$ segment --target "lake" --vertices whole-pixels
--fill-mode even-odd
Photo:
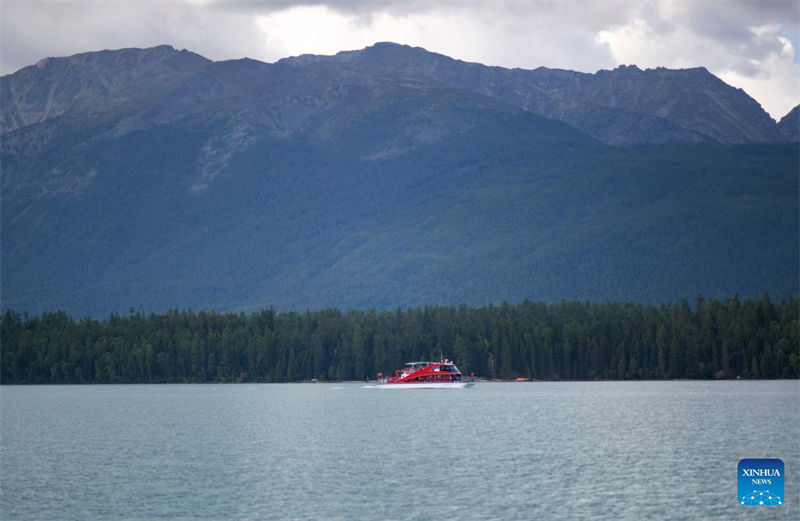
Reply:
[[[473,389],[385,391],[353,384],[0,386],[0,511],[3,519],[327,519],[336,520],[427,519],[505,520],[598,518],[605,519],[800,519],[800,381],[730,381],[478,383]],[[737,504],[737,462],[743,458],[780,458],[785,462],[786,502],[776,507],[747,507]]]

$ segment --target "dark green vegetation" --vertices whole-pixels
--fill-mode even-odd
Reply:
[[[800,377],[798,298],[775,304],[766,295],[758,300],[740,300],[737,296],[724,301],[697,299],[692,307],[686,302],[657,306],[637,304],[563,302],[559,304],[532,303],[482,307],[430,307],[380,312],[326,310],[302,313],[279,313],[269,310],[248,315],[171,311],[161,315],[133,313],[127,316],[113,315],[103,322],[86,318],[77,322],[61,311],[30,318],[8,311],[2,316],[2,383],[234,382],[280,382],[316,379],[339,380],[374,378],[378,371],[389,372],[408,361],[453,357],[462,371],[490,377],[511,378],[521,376],[548,379],[773,378]]]
[[[459,302],[480,305],[499,300],[606,300],[657,302],[690,297],[698,292],[715,297],[736,293],[754,297],[766,291],[780,298],[796,295],[798,284],[798,187],[796,146],[788,145],[677,145],[620,150],[567,140],[571,129],[527,115],[506,126],[486,119],[480,127],[408,154],[375,162],[303,142],[289,144],[268,140],[236,159],[222,180],[200,195],[187,192],[195,174],[189,158],[203,143],[187,129],[137,133],[89,152],[99,159],[99,173],[84,197],[71,199],[3,197],[3,306],[37,313],[51,308],[100,317],[113,310],[161,311],[177,307],[255,310],[271,303],[279,310],[334,307],[379,309]]]

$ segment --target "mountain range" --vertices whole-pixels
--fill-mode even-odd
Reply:
[[[382,43],[332,56],[302,55],[270,64],[248,59],[217,62],[167,46],[86,53],[64,58],[49,58],[1,78],[2,307],[35,312],[57,308],[93,316],[135,308],[157,312],[174,306],[222,310],[393,307],[431,304],[570,299],[659,301],[706,296],[798,294],[798,107],[777,123],[745,92],[727,85],[704,68],[677,70],[623,67],[591,74],[552,69],[509,69],[459,61],[418,48]]]

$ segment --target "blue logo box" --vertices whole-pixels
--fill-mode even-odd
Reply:
[[[784,462],[779,459],[741,459],[738,464],[738,501],[740,505],[749,506],[780,506],[785,501],[784,472]]]

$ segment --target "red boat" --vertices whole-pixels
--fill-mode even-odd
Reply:
[[[378,374],[378,387],[384,389],[445,388],[465,388],[473,385],[472,381],[463,381],[461,373],[452,361],[445,359],[439,362],[413,362],[405,364],[404,368],[395,371],[395,375],[383,378],[382,374]]]

